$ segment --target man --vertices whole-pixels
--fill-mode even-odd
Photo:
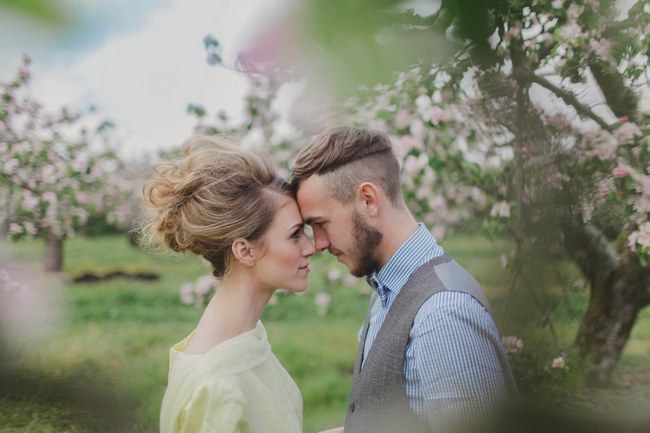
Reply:
[[[344,433],[369,432],[393,432],[446,431],[456,422],[473,423],[482,420],[501,404],[518,397],[518,393],[498,331],[490,313],[488,303],[478,283],[442,249],[424,225],[417,222],[406,206],[401,192],[399,163],[385,134],[371,130],[340,127],[325,131],[298,155],[292,175],[300,211],[306,223],[312,226],[317,251],[328,250],[356,276],[365,276],[375,292],[361,333]]]

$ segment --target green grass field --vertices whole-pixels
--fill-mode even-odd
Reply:
[[[25,300],[22,311],[10,312],[15,322],[1,322],[9,345],[0,346],[0,432],[157,432],[160,404],[166,383],[168,348],[193,330],[202,310],[179,303],[178,286],[210,271],[197,257],[156,257],[128,245],[126,237],[75,238],[66,243],[64,272],[56,276],[40,276],[43,246],[38,240],[2,245],[0,268],[6,268],[12,277],[23,276],[34,291],[34,308]],[[577,274],[569,267],[553,270],[567,284],[548,292],[532,288],[510,292],[510,274],[499,265],[499,256],[511,249],[506,242],[492,242],[478,237],[456,236],[442,245],[481,281],[492,303],[503,335],[516,335],[524,341],[524,351],[513,355],[512,363],[523,393],[530,398],[570,401],[577,406],[598,408],[627,407],[650,408],[650,310],[646,309],[640,317],[616,373],[616,388],[589,392],[580,385],[581,366],[571,355],[568,369],[550,369],[551,360],[560,354],[539,309],[531,301],[531,295],[552,315],[562,345],[569,350],[588,296],[583,290],[571,288]],[[302,296],[280,293],[277,304],[268,307],[263,317],[274,351],[302,390],[304,402],[304,431],[309,433],[342,424],[356,348],[356,335],[366,310],[369,293],[362,281],[351,287],[342,285],[339,278],[328,278],[326,270],[336,269],[344,275],[344,269],[327,257],[314,257],[309,292]],[[159,281],[140,281],[118,278],[103,282],[72,284],[71,278],[87,272],[102,274],[117,270],[128,272],[159,272]],[[319,313],[314,301],[315,292],[328,291],[333,297],[326,314]],[[40,324],[34,336],[24,328],[33,323]],[[54,297],[53,303],[42,305],[38,299]],[[52,309],[59,313],[45,321]]]

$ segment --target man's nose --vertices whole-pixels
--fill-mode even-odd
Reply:
[[[314,244],[317,252],[321,252],[328,248],[330,245],[330,243],[326,235],[320,230],[314,230]]]

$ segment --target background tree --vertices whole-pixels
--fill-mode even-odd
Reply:
[[[114,152],[106,149],[105,139],[111,124],[103,123],[93,133],[80,125],[81,116],[62,109],[56,113],[49,113],[32,98],[27,88],[30,76],[28,68],[30,61],[26,56],[15,80],[0,83],[0,173],[0,221],[3,235],[16,239],[25,236],[37,236],[45,239],[46,247],[44,266],[47,271],[61,271],[63,256],[63,242],[66,236],[73,236],[76,230],[83,225],[91,214],[105,211],[108,199],[105,189],[107,174],[117,168],[117,158]]]

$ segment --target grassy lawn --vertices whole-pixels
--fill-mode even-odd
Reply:
[[[194,327],[202,311],[179,303],[178,286],[210,271],[198,257],[156,257],[129,246],[126,237],[76,238],[66,243],[64,272],[56,276],[39,275],[43,247],[39,241],[4,245],[0,254],[0,266],[32,288],[34,307],[25,300],[24,311],[10,312],[14,323],[0,322],[12,344],[0,347],[0,432],[157,432],[161,399],[165,388],[169,346],[187,335]],[[650,409],[650,310],[646,309],[639,319],[616,373],[616,389],[586,392],[580,385],[580,365],[570,357],[569,369],[551,370],[551,360],[560,354],[538,307],[532,307],[531,296],[551,314],[561,343],[568,351],[587,299],[585,291],[571,288],[576,275],[569,267],[555,273],[568,284],[551,293],[539,291],[532,284],[530,290],[510,292],[510,276],[499,264],[499,256],[511,249],[507,243],[460,235],[442,244],[481,281],[493,305],[503,335],[516,335],[524,341],[524,351],[513,356],[513,365],[524,394],[552,399],[563,393],[581,404],[594,407],[631,406]],[[304,431],[308,433],[342,424],[356,348],[356,335],[367,307],[368,291],[362,282],[348,287],[341,283],[345,270],[326,256],[314,258],[309,292],[301,296],[279,293],[277,304],[268,307],[263,318],[275,353],[299,385],[304,399]],[[140,281],[118,278],[102,282],[73,284],[71,278],[87,272],[102,274],[117,270],[128,272],[154,272],[160,275],[159,281]],[[327,312],[319,311],[314,302],[315,293],[323,291],[333,295]]]

